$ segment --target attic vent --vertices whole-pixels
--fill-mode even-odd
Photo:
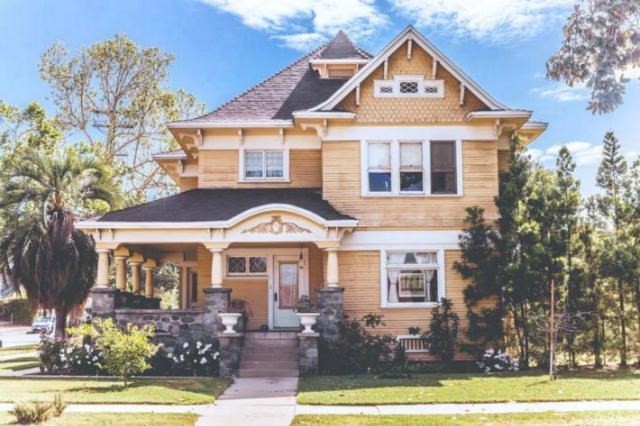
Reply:
[[[353,76],[355,72],[355,68],[351,66],[349,67],[340,67],[334,66],[327,69],[328,78],[349,78]]]
[[[425,80],[423,75],[395,75],[393,80],[374,80],[374,96],[378,98],[444,98],[444,80]]]

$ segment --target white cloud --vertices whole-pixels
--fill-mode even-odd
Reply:
[[[559,144],[553,145],[544,150],[536,149],[529,149],[528,152],[534,160],[544,163],[555,164],[559,152],[562,146],[566,146],[569,150],[577,166],[581,166],[594,165],[599,163],[602,157],[602,145],[600,144],[596,145],[585,141],[571,141],[564,144]]]
[[[255,29],[264,31],[273,37],[282,41],[289,47],[300,50],[305,50],[334,35],[338,30],[343,29],[348,32],[350,36],[356,39],[367,37],[387,23],[387,17],[381,11],[376,8],[374,0],[342,0],[338,3],[334,0],[199,0],[224,12],[238,16],[245,25]]]
[[[417,25],[424,28],[435,28],[460,37],[471,37],[479,40],[488,41],[500,44],[510,42],[517,39],[528,38],[539,33],[551,24],[565,18],[564,12],[568,13],[576,0],[389,0],[397,12],[411,19],[415,19]]]
[[[553,99],[560,102],[580,101],[589,99],[589,94],[584,85],[582,84],[577,84],[571,87],[563,83],[555,83],[553,86],[541,87],[533,89],[532,92],[539,95],[540,97]]]

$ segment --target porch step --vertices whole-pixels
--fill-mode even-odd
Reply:
[[[239,378],[247,378],[252,377],[256,378],[261,377],[298,377],[299,373],[298,368],[292,369],[259,368],[243,369],[241,368],[239,372]]]
[[[297,332],[282,331],[268,332],[249,332],[245,334],[245,339],[241,355],[239,377],[298,377],[298,357],[297,353],[298,349]]]

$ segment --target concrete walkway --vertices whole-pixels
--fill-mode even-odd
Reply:
[[[296,412],[296,398],[298,377],[283,377],[281,378],[237,378],[234,382],[217,400],[214,405],[209,405],[196,424],[197,426],[212,425],[250,426],[256,425],[267,426],[289,426]]]

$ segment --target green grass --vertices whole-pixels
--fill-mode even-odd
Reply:
[[[229,379],[208,378],[150,379],[140,378],[132,380],[128,387],[124,388],[121,381],[112,379],[39,378],[19,377],[0,377],[0,402],[35,401],[52,401],[55,393],[62,392],[65,402],[71,403],[90,404],[120,404],[130,403],[149,404],[168,404],[183,405],[212,403],[230,384]]]
[[[0,357],[17,355],[20,354],[30,354],[36,352],[38,345],[33,343],[32,345],[28,345],[16,346],[12,347],[0,348]]]
[[[65,413],[61,417],[52,419],[44,423],[40,423],[41,426],[60,426],[64,425],[85,426],[99,426],[114,425],[141,426],[145,425],[164,426],[193,426],[198,417],[196,414],[164,414],[142,413],[128,413],[124,414],[106,413]],[[14,418],[6,412],[0,412],[0,425],[9,425],[13,424]]]
[[[372,376],[322,376],[301,378],[299,385],[298,402],[302,404],[335,405],[419,404],[426,403],[536,401],[610,400],[617,399],[623,400],[640,399],[640,371],[586,371],[582,372],[563,373],[557,381],[549,381],[544,373],[464,374],[442,374],[416,375],[408,379],[379,379]]]
[[[584,413],[580,412],[562,413],[553,412],[518,414],[501,414],[489,415],[485,414],[459,415],[408,416],[402,415],[377,416],[319,415],[300,415],[295,417],[292,426],[327,426],[331,425],[350,426],[390,426],[394,425],[409,426],[470,426],[474,425],[517,426],[613,426],[623,424],[640,424],[640,412],[612,411],[610,412],[592,412]]]
[[[17,371],[40,366],[40,362],[38,356],[24,356],[26,357],[15,358],[10,360],[4,361],[0,361],[0,373],[14,372]]]

